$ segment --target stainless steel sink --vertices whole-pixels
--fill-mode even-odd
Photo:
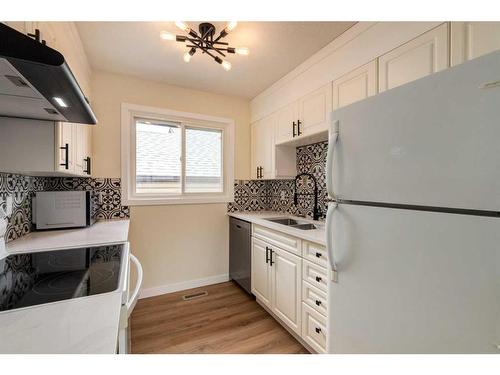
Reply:
[[[290,218],[273,218],[269,219],[266,219],[266,220],[280,224],[290,226],[299,224],[300,223],[295,220]]]
[[[278,224],[285,225],[290,227],[299,229],[304,230],[311,230],[320,228],[317,225],[303,221],[298,221],[294,219],[290,218],[271,218],[269,219],[265,219],[267,220]]]
[[[307,223],[303,224],[291,225],[291,227],[303,230],[310,230],[317,229],[319,228],[315,225],[310,223]]]

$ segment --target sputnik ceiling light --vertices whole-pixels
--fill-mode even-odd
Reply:
[[[217,37],[214,37],[216,33],[215,25],[208,23],[201,23],[199,26],[199,34],[188,26],[185,22],[179,21],[175,21],[176,26],[189,35],[174,35],[166,31],[161,31],[160,36],[163,40],[167,40],[185,43],[189,50],[184,54],[183,58],[185,62],[189,62],[194,54],[199,50],[203,53],[207,54],[223,67],[228,72],[231,68],[231,63],[220,56],[226,57],[226,53],[232,54],[249,55],[249,49],[245,47],[229,47],[229,43],[220,41],[220,40],[228,35],[237,25],[236,21],[230,21]]]

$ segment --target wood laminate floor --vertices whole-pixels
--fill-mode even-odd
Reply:
[[[308,353],[306,349],[297,341],[258,304],[238,286],[231,282],[218,284],[139,300],[131,316],[131,329],[132,353]],[[192,300],[184,301],[181,296],[207,290],[209,295]]]

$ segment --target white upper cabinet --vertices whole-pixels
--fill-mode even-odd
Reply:
[[[387,90],[423,77],[441,70],[445,69],[449,66],[448,25],[445,23],[433,29],[379,57],[379,93]]]
[[[451,22],[451,66],[457,65],[463,62],[500,49],[500,22]]]
[[[298,100],[298,121],[297,128],[299,136],[304,135],[309,135],[328,130],[328,126],[331,110],[332,112],[332,86],[330,82],[322,87],[306,95]]]
[[[271,115],[251,125],[252,164],[252,178],[257,179],[267,179],[273,177],[273,171],[274,167],[273,163],[274,151],[274,137],[276,121],[276,115]]]
[[[57,154],[55,169],[57,171],[68,173],[73,173],[75,170],[75,154],[76,156],[75,148],[76,144],[75,140],[76,136],[76,125],[72,123],[63,123],[61,122],[56,124],[56,156]]]
[[[56,124],[56,150],[55,171],[78,176],[90,176],[91,172],[91,132],[90,125],[67,123],[60,122]]]
[[[369,63],[362,66],[333,81],[332,86],[332,109],[334,110],[361,100],[373,95],[377,94],[377,63],[375,59]]]
[[[293,102],[277,112],[276,141],[276,143],[280,143],[292,139],[296,134],[297,130],[298,110],[297,106],[297,102]]]

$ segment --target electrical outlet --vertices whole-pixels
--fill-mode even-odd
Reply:
[[[4,199],[0,198],[0,206],[2,209],[2,215],[9,217],[12,215],[13,211],[13,199],[12,195],[6,195]]]
[[[6,201],[6,214],[7,216],[11,216],[13,212],[13,197],[12,195],[8,195]]]
[[[281,200],[285,200],[286,198],[286,192],[285,190],[281,190],[280,194],[280,198]]]

